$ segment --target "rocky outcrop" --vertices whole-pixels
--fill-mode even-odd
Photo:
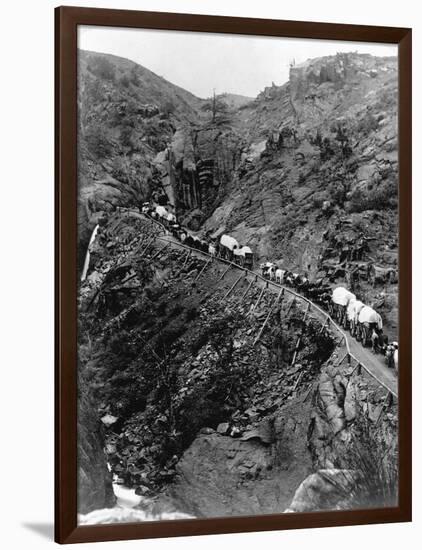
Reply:
[[[112,211],[118,206],[139,206],[155,194],[164,195],[174,205],[173,184],[171,165],[165,157],[177,127],[196,122],[201,100],[137,64],[128,60],[114,56],[92,52],[80,51],[78,76],[79,134],[78,144],[79,234],[80,249],[85,250],[87,228],[95,226],[98,213]]]
[[[272,428],[270,438],[267,426],[247,431],[242,434],[236,431],[231,431],[231,435],[223,435],[211,429],[204,429],[185,452],[177,465],[175,479],[166,492],[167,498],[181,509],[186,510],[197,517],[206,517],[234,515],[247,515],[282,512],[289,504],[297,486],[311,470],[311,458],[306,446],[306,433],[310,412],[308,404],[293,401],[287,406],[283,407],[272,415]]]
[[[79,514],[85,514],[94,510],[112,507],[115,501],[112,485],[112,478],[111,473],[108,469],[104,449],[105,444],[96,410],[90,397],[86,380],[80,377],[79,381],[78,402],[78,421],[77,425],[78,443],[78,489],[77,493],[78,499],[77,509]]]
[[[390,505],[397,497],[397,442],[396,433],[397,411],[394,403],[387,406],[385,391],[374,380],[362,378],[353,367],[335,364],[335,355],[321,371],[313,399],[313,406],[307,435],[308,447],[312,455],[314,473],[303,481],[286,511],[307,511],[319,509],[341,509]]]
[[[328,510],[345,509],[349,507],[350,501],[350,495],[354,488],[359,478],[359,474],[350,470],[332,469],[321,470],[308,476],[301,484],[297,490],[290,505],[284,512],[310,512],[318,510]]]

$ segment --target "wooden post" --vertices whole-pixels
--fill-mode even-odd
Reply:
[[[301,339],[302,335],[300,335],[297,340],[295,347],[292,361],[291,366],[294,366],[296,360],[300,345],[301,341]]]
[[[133,253],[133,254],[137,254],[142,247],[147,237],[144,233],[141,237],[139,245],[137,247]]]
[[[291,309],[294,304],[296,300],[296,299],[294,296],[290,303],[288,309],[286,313],[286,317],[288,317],[289,314]]]
[[[182,266],[175,276],[177,277],[182,271],[185,268],[190,256],[191,252],[192,251],[188,250],[186,257]]]
[[[267,287],[263,287],[255,304],[252,306],[251,311],[254,311],[260,302],[261,299],[264,292],[266,288]]]
[[[219,280],[219,281],[223,279],[226,274],[230,269],[232,267],[230,263],[229,266],[227,268],[220,277]]]
[[[253,344],[254,345],[258,342],[267,323],[274,308],[278,302],[282,294],[282,289],[281,289],[275,301],[270,308],[266,318],[260,329],[260,330]]]
[[[151,261],[155,259],[157,257],[171,244],[169,243],[167,243],[164,247],[158,250],[156,254],[151,257]]]
[[[349,354],[347,352],[337,364],[337,366],[340,366]]]
[[[205,264],[197,276],[194,281],[195,282],[199,279],[202,274],[211,261],[210,258]]]
[[[304,322],[306,318],[308,313],[311,306],[311,304],[309,301],[303,317],[302,322]]]
[[[330,319],[327,315],[327,317],[319,332],[320,335],[327,326],[328,328],[328,326],[330,322]]]
[[[356,364],[350,373],[349,376],[349,378],[358,370],[360,363],[359,364],[358,360]],[[349,353],[349,358],[351,357]]]
[[[242,302],[248,293],[251,287],[254,282],[254,279],[250,279],[252,280],[250,281],[248,286],[245,292],[242,296],[241,301]]]
[[[291,366],[294,366],[296,360],[300,345],[303,331],[303,324],[302,327],[302,331],[297,340],[294,352],[292,361]],[[302,324],[304,322],[311,305],[308,301],[308,305],[307,307],[304,315],[302,320]]]
[[[233,290],[237,285],[241,279],[245,277],[245,273],[241,273],[243,274],[239,276],[239,277],[231,287],[227,293],[225,295],[223,299],[227,298]]]
[[[154,240],[154,237],[152,237],[149,241],[147,245],[141,253],[139,257],[139,258],[143,257],[146,252]]]
[[[302,370],[299,374],[299,375],[293,387],[292,391],[293,393],[296,389],[300,381],[303,376],[303,372]]]

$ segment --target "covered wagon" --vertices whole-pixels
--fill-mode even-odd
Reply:
[[[242,246],[244,247],[238,248],[233,250],[234,261],[239,265],[246,268],[251,269],[253,266],[253,254],[251,249],[247,246]]]
[[[233,261],[234,251],[239,248],[239,244],[235,238],[225,234],[221,236],[219,243],[220,245],[219,249],[221,257],[228,260]]]
[[[349,327],[351,335],[355,337],[359,314],[362,308],[365,307],[365,304],[359,300],[350,300],[348,305],[346,314]]]
[[[364,306],[360,311],[358,315],[357,331],[356,332],[357,339],[361,341],[364,346],[366,346],[370,340],[373,331],[381,331],[383,327],[382,318],[375,310],[368,306]]]
[[[332,312],[337,321],[344,326],[348,325],[347,324],[347,319],[346,312],[348,304],[352,300],[356,300],[356,296],[345,288],[343,287],[338,287],[333,290],[332,297]]]

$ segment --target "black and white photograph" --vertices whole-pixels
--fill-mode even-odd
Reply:
[[[88,525],[397,507],[398,500],[398,381],[400,368],[399,315],[398,150],[398,45],[372,43],[79,25],[77,82],[78,224],[78,416],[77,421],[78,525]]]

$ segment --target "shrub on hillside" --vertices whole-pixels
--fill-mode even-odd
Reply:
[[[128,88],[130,85],[130,78],[126,75],[128,74],[124,74],[120,79],[119,82],[124,88]]]
[[[383,210],[389,208],[393,208],[397,206],[397,186],[393,180],[383,180],[369,191],[368,190],[356,189],[352,194],[350,202],[350,206],[351,212],[362,212],[366,210]]]
[[[378,126],[378,122],[376,117],[371,113],[367,113],[367,115],[361,119],[358,123],[357,127],[357,131],[365,136],[369,135],[372,132],[377,130]]]
[[[131,126],[126,126],[122,128],[120,135],[120,142],[122,146],[127,147],[131,149],[133,149],[134,145],[133,136],[133,130]]]
[[[85,133],[85,138],[88,149],[92,155],[99,159],[103,159],[110,155],[112,151],[112,147],[111,138],[107,129],[103,124],[99,124],[88,127]]]

